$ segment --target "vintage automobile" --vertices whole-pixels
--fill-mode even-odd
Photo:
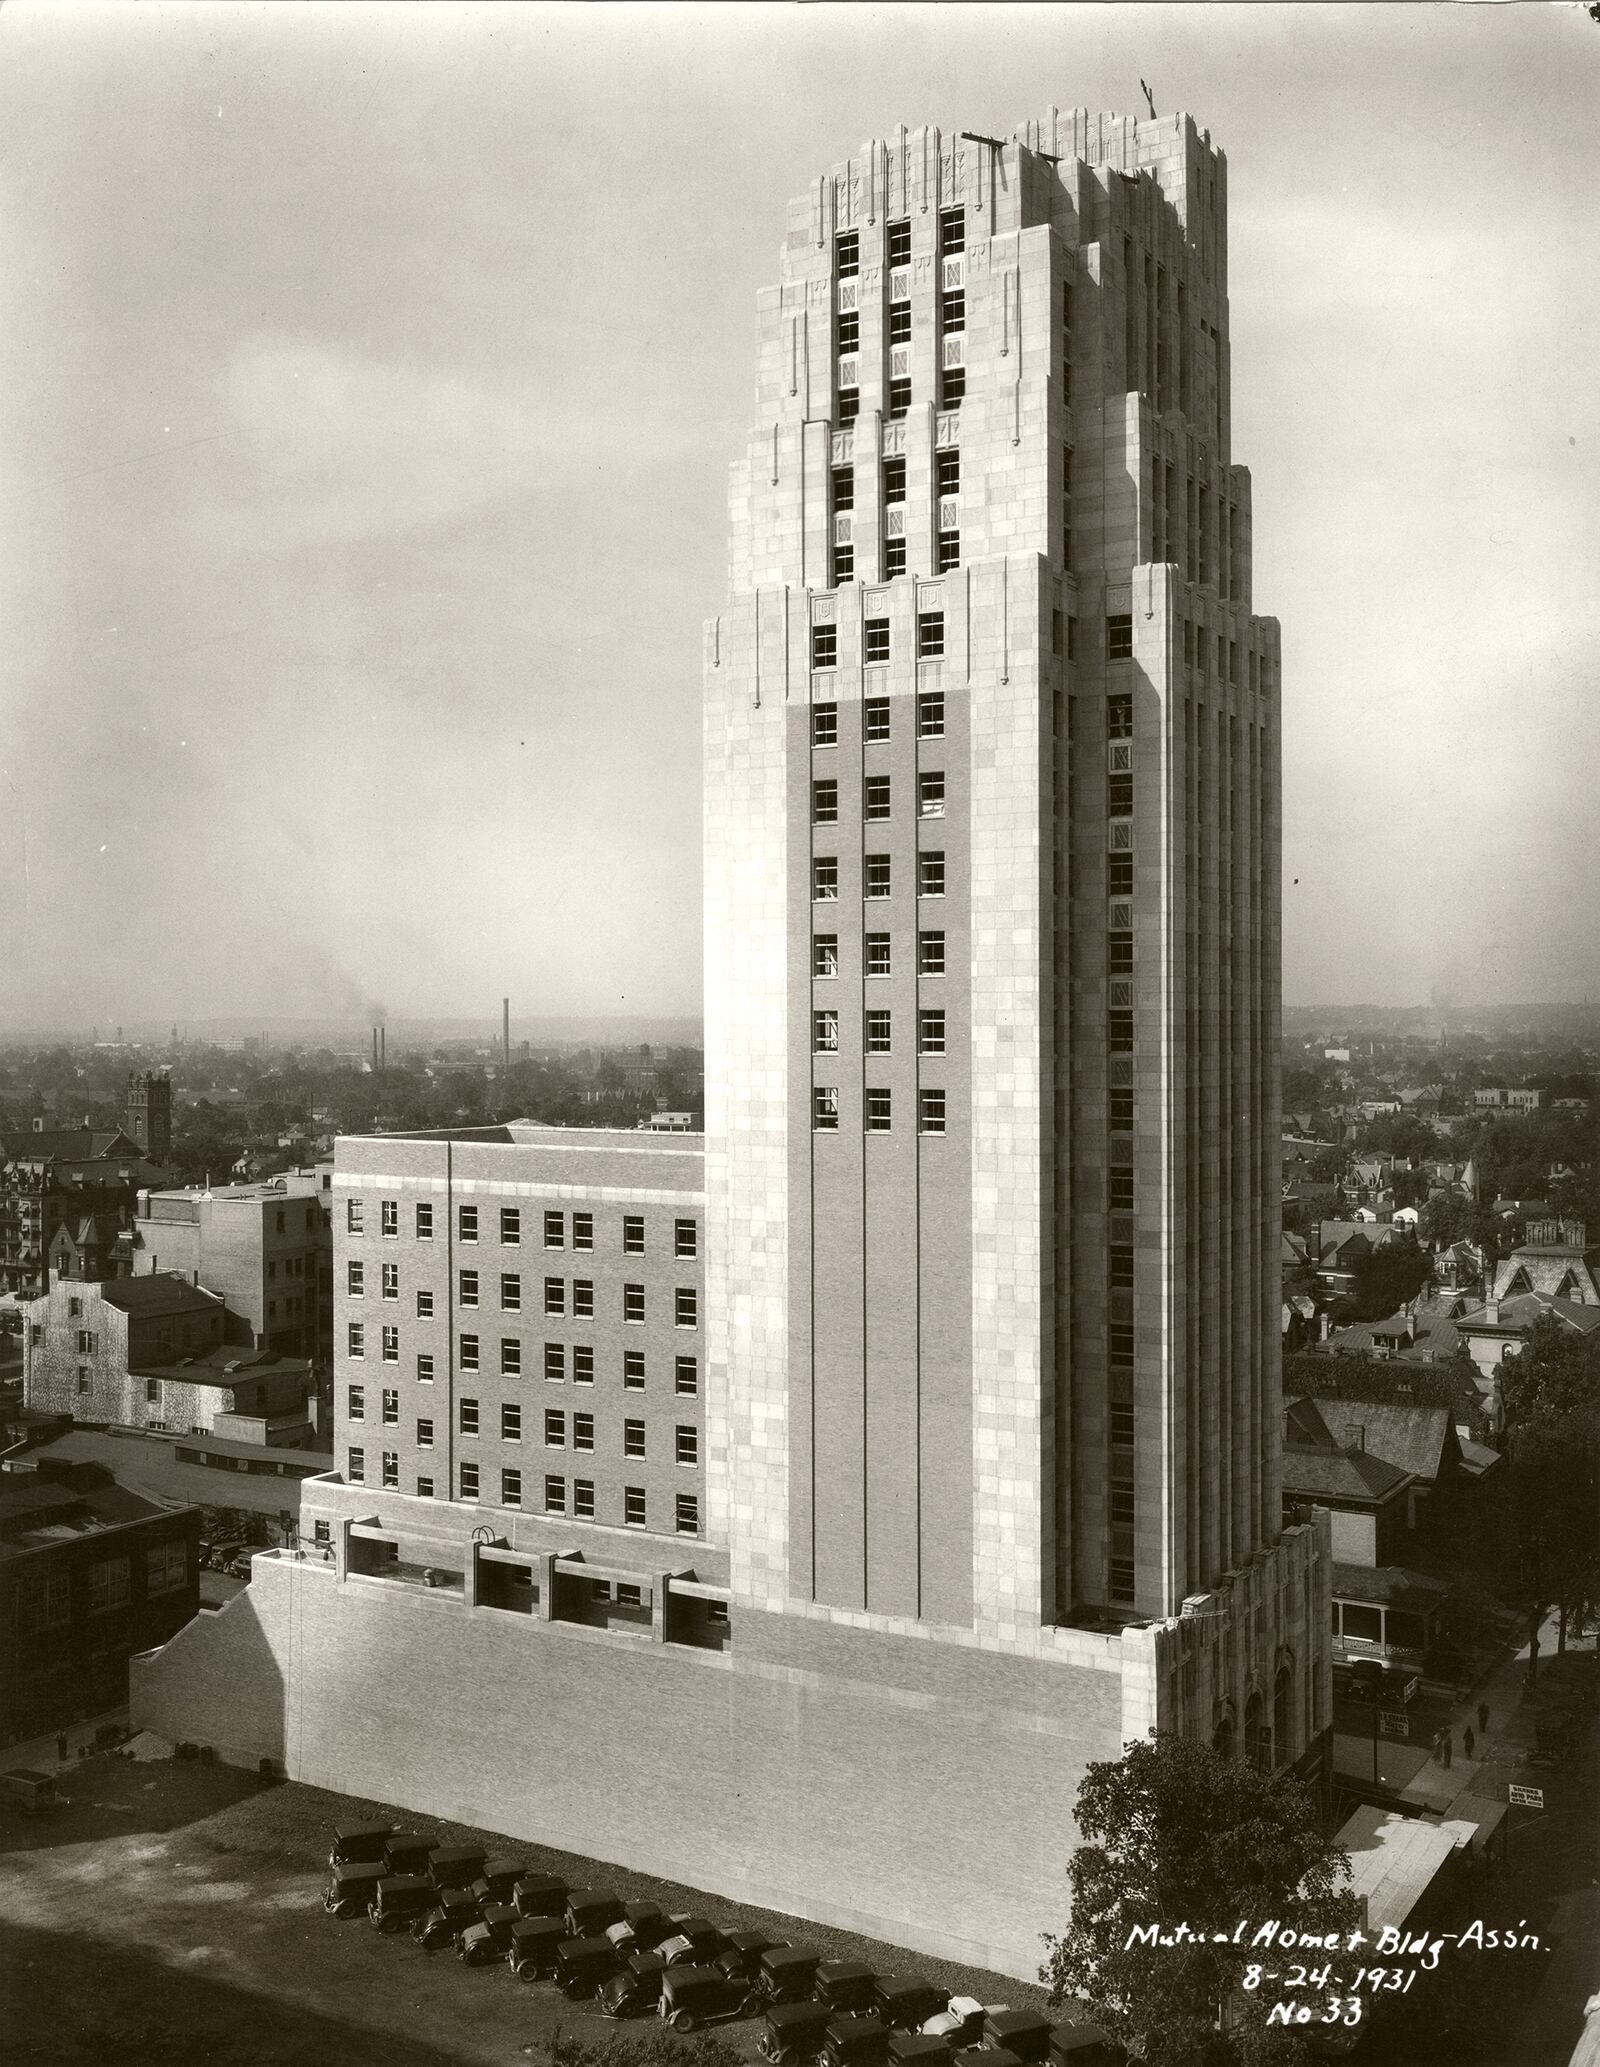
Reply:
[[[1017,2056],[1004,2047],[969,2046],[953,2049],[951,2057],[955,2067],[1024,2067]]]
[[[656,2012],[670,2028],[686,2035],[712,2024],[737,2020],[754,2014],[756,2007],[749,1984],[728,1979],[713,1967],[668,1964],[662,1976]]]
[[[557,1948],[554,1972],[557,1985],[569,2000],[583,2000],[596,1994],[604,1981],[617,1971],[620,1963],[617,1953],[603,1936],[569,1937]]]
[[[821,1955],[802,1947],[783,1946],[773,1948],[762,1955],[755,1979],[755,1985],[765,2004],[782,2004],[803,2002],[812,1996],[816,1973],[821,1961]]]
[[[850,2013],[833,2017],[826,2028],[821,2056],[824,2067],[880,2067],[887,2057],[888,2028],[876,2014]]]
[[[379,1879],[368,1912],[370,1920],[381,1933],[390,1934],[409,1929],[416,1918],[435,1906],[439,1892],[428,1879],[414,1875],[385,1875]]]
[[[521,1918],[512,1928],[507,1956],[508,1963],[519,1980],[530,1981],[546,1978],[555,1973],[557,1950],[567,1939],[564,1917],[540,1917]]]
[[[492,1857],[486,1861],[473,1886],[480,1900],[506,1904],[513,1900],[515,1885],[526,1873],[525,1862],[509,1857]]]
[[[667,1920],[667,1927],[658,1943],[664,1949],[668,1942],[684,1941],[691,1947],[693,1956],[690,1963],[712,1965],[727,1947],[727,1935],[703,1917],[688,1912],[671,1915]]]
[[[513,1898],[520,1915],[527,1918],[540,1917],[564,1918],[569,1891],[568,1884],[557,1876],[538,1872],[523,1874],[514,1885]]]
[[[386,1823],[362,1823],[338,1826],[335,1830],[329,1857],[330,1868],[349,1863],[380,1861],[384,1859],[388,1840],[395,1833],[393,1824]]]
[[[393,1874],[427,1874],[429,1856],[435,1848],[435,1840],[414,1833],[393,1832],[387,1840],[382,1854],[386,1872]]]
[[[36,1769],[18,1767],[0,1774],[0,1803],[6,1810],[28,1816],[47,1815],[66,1807],[65,1799],[59,1794],[54,1776]]]
[[[746,1930],[733,1933],[728,1938],[727,1947],[714,1962],[718,1969],[729,1978],[753,1980],[758,1972],[762,1955],[769,1950],[786,1948],[786,1941],[773,1941],[760,1931]]]
[[[458,1937],[456,1947],[458,1955],[465,1964],[474,1966],[502,1962],[510,1950],[513,1928],[518,1919],[515,1909],[508,1904],[489,1904],[483,1908],[481,1920],[470,1924]]]
[[[1057,2024],[1052,2031],[1050,2058],[1055,2067],[1120,2067],[1126,2056],[1125,2049],[1097,2026],[1085,2020],[1073,2019]]]
[[[1005,2049],[1026,2063],[1046,2062],[1050,2050],[1052,2026],[1048,2018],[1036,2012],[1016,2009],[986,2012],[981,2038],[982,2047],[992,2050]]]
[[[821,2048],[832,2013],[826,2007],[811,2000],[790,2000],[767,2007],[757,2043],[758,2053],[774,2067],[797,2067],[814,2059]]]
[[[892,2067],[925,2067],[929,2061],[947,2059],[949,2049],[944,2039],[915,2030],[897,2029],[891,2031],[888,2042],[887,2056]]]
[[[480,1920],[480,1905],[471,1891],[458,1889],[447,1889],[436,1893],[433,1906],[412,1925],[412,1933],[424,1950],[431,1952],[454,1946],[468,1927]]]
[[[945,2011],[949,2002],[948,1992],[915,1977],[879,1976],[874,1990],[874,2009],[891,2030],[918,2033],[929,2019]]]
[[[613,2020],[654,2011],[660,1998],[662,1977],[667,1970],[665,1959],[656,1951],[624,1952],[622,1968],[602,1985],[599,1995],[599,2006],[602,2014]]]
[[[624,1906],[620,1898],[608,1892],[580,1888],[569,1890],[565,1913],[570,1936],[576,1938],[601,1935],[610,1925],[623,1920]]]
[[[813,1991],[817,2000],[837,2013],[871,2011],[875,2004],[876,1976],[864,1963],[841,1960],[824,1960],[819,1964],[815,1974]]]
[[[622,1918],[606,1927],[604,1934],[621,1953],[653,1950],[671,1931],[670,1921],[658,1905],[648,1902],[625,1903]]]
[[[382,1861],[367,1861],[344,1864],[333,1868],[323,1896],[323,1906],[327,1913],[342,1921],[367,1913],[385,1869]]]
[[[962,1996],[951,1997],[946,2010],[931,2017],[921,2027],[924,2034],[940,2038],[952,2049],[975,2043],[979,2040],[988,2008],[974,1998]],[[1007,2005],[993,2005],[993,2010],[1005,2009]]]
[[[470,1888],[482,1871],[485,1856],[480,1848],[467,1845],[452,1845],[435,1848],[428,1856],[428,1874],[435,1888]]]

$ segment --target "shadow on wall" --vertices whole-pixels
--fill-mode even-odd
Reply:
[[[248,1586],[216,1611],[199,1615],[159,1649],[132,1658],[129,1669],[129,1709],[134,1729],[149,1729],[175,1742],[186,1740],[215,1749],[219,1756],[253,1769],[265,1757],[281,1772],[285,1758],[286,1672],[277,1645],[293,1642],[293,1617],[274,1615],[281,1603],[272,1588]]]
[[[0,1927],[0,2028],[6,2032],[8,2057],[50,2067],[169,2067],[173,2061],[205,2061],[208,2067],[260,2067],[264,2061],[287,2067],[336,2062],[339,2067],[459,2067],[461,2056],[382,2030],[374,2030],[173,1966],[128,1947],[9,1925]],[[93,1974],[93,1988],[84,1987],[86,1969]]]

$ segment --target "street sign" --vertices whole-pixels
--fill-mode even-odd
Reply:
[[[1403,1710],[1401,1711],[1380,1711],[1378,1719],[1381,1734],[1386,1738],[1393,1738],[1409,1742],[1409,1718]]]
[[[1400,1698],[1403,1703],[1409,1705],[1421,1688],[1421,1680],[1419,1675],[1414,1675],[1406,1681],[1401,1690]]]
[[[1508,1790],[1510,1805],[1518,1805],[1537,1810],[1544,1809],[1544,1794],[1541,1788],[1510,1784]]]

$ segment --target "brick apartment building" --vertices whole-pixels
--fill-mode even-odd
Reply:
[[[1164,1727],[1273,1765],[1319,1766],[1331,1718],[1325,1525],[1282,1526],[1278,1360],[1278,628],[1251,613],[1249,476],[1230,457],[1225,159],[1185,115],[1141,122],[1077,112],[1026,124],[1004,141],[904,129],[821,175],[789,209],[779,284],[760,296],[756,428],[732,478],[731,596],[705,637],[707,1115],[704,1138],[534,1130],[340,1142],[335,1164],[336,1470],[304,1486],[301,1529],[327,1556],[260,1563],[249,1597],[139,1670],[140,1718],[330,1785],[465,1818],[1029,1976],[1065,1908],[1073,1796],[1087,1764]]]

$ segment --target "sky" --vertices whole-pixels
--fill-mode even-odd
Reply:
[[[1234,458],[1253,469],[1256,608],[1284,626],[1284,995],[1288,1004],[1579,1001],[1600,989],[1600,471],[1600,29],[1578,5],[749,7],[11,4],[0,15],[0,600],[10,667],[0,697],[0,1027],[221,1016],[498,1014],[692,1014],[700,1004],[700,628],[726,596],[726,473],[754,411],[754,296],[776,277],[786,201],[825,168],[904,121],[998,133],[1056,106],[1187,108],[1229,155]]]

